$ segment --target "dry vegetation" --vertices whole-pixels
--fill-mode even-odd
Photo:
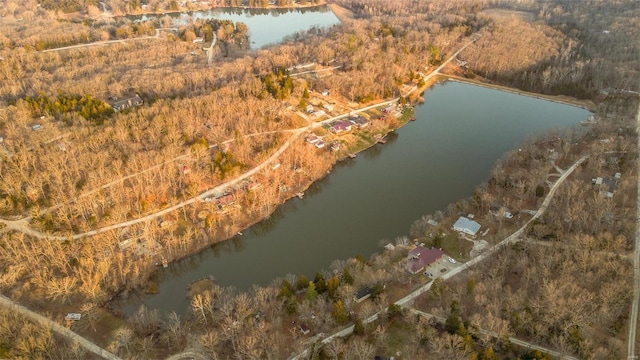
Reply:
[[[524,241],[503,251],[459,280],[434,285],[434,290],[417,302],[418,308],[449,318],[444,326],[427,322],[393,306],[374,325],[361,322],[423,281],[409,276],[403,267],[404,246],[368,261],[339,262],[313,279],[293,276],[242,295],[212,285],[192,294],[192,314],[163,316],[143,309],[125,325],[105,326],[95,340],[123,358],[154,358],[182,350],[190,343],[199,343],[210,358],[279,359],[312,346],[312,334],[326,333],[355,322],[355,335],[315,350],[317,358],[338,359],[370,358],[376,354],[402,354],[402,358],[516,358],[542,358],[510,346],[503,336],[514,335],[585,358],[621,358],[624,354],[624,333],[630,298],[631,267],[627,257],[634,231],[636,135],[630,128],[638,100],[627,90],[638,90],[637,30],[638,8],[624,0],[603,8],[603,2],[468,1],[335,1],[353,11],[351,21],[330,30],[313,30],[275,48],[249,52],[239,46],[216,52],[212,67],[194,44],[165,31],[157,38],[53,52],[36,51],[43,44],[67,44],[156,34],[122,21],[105,19],[90,23],[56,20],[63,14],[38,8],[35,2],[3,4],[7,21],[0,22],[0,114],[1,158],[0,210],[6,220],[29,216],[11,230],[27,225],[42,233],[7,231],[0,233],[0,290],[39,309],[84,308],[85,319],[73,326],[89,334],[103,316],[100,310],[117,293],[144,286],[159,257],[174,259],[221,240],[274,211],[274,207],[324,174],[341,155],[317,150],[298,138],[280,158],[278,171],[267,168],[252,178],[262,188],[253,192],[246,183],[233,191],[234,204],[224,208],[212,202],[194,202],[180,210],[127,227],[77,239],[74,235],[153,214],[194,197],[261,163],[292,137],[289,131],[307,124],[297,113],[310,89],[330,89],[340,105],[394,97],[418,81],[418,74],[437,64],[478,30],[483,36],[461,56],[470,63],[464,74],[534,91],[588,98],[598,101],[598,121],[586,134],[572,133],[523,145],[524,151],[508,154],[473,197],[455,204],[436,217],[447,225],[461,212],[487,214],[485,221],[498,231],[486,239],[496,244],[528,218],[523,214],[507,224],[494,215],[496,208],[536,208],[549,188],[555,164],[563,169],[586,153],[591,158],[561,187],[547,214],[528,229]],[[79,357],[62,349],[48,331],[24,326],[28,333],[16,328],[15,314],[2,310],[0,334],[0,357]],[[143,106],[108,115],[102,122],[90,121],[81,111],[50,111],[34,105],[28,98],[73,94],[103,101],[136,93],[144,99]],[[342,65],[329,76],[288,79],[281,69],[315,61],[321,66]],[[434,237],[425,217],[412,226],[411,237],[446,247],[454,236],[444,224]],[[591,184],[592,177],[622,175],[613,199],[605,199]],[[357,305],[352,293],[365,285],[377,287],[374,299]],[[106,1],[113,14],[143,11],[119,1]],[[374,126],[364,138],[399,125],[389,119]],[[98,16],[97,4],[87,1],[80,15]],[[149,11],[171,9],[171,2],[151,1]],[[497,339],[481,335],[480,328],[500,333]],[[358,148],[366,145],[346,136],[341,140]],[[300,335],[301,322],[313,329],[311,335]],[[165,26],[167,18],[146,25]],[[42,234],[57,235],[59,240],[44,239]],[[42,132],[30,129],[40,123]]]

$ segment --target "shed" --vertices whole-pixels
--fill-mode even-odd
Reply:
[[[461,216],[453,225],[453,229],[458,232],[465,233],[474,237],[481,227],[482,226],[478,223],[465,217]]]
[[[373,292],[373,288],[372,288],[368,286],[365,286],[361,288],[354,294],[354,298],[357,303],[359,303],[369,298]]]

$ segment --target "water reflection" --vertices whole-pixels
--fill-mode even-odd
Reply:
[[[574,107],[460,83],[450,83],[445,86],[434,87],[425,93],[425,104],[416,108],[417,120],[388,135],[386,144],[374,146],[350,160],[339,162],[331,174],[308,188],[304,200],[293,199],[274,212],[271,217],[247,230],[244,235],[214,246],[196,255],[170,265],[160,278],[158,295],[143,297],[148,306],[166,311],[180,311],[189,306],[183,295],[175,297],[175,289],[184,289],[192,281],[213,275],[220,286],[233,286],[241,290],[250,289],[254,284],[265,285],[288,273],[304,274],[311,278],[316,272],[327,268],[335,259],[345,259],[360,254],[366,258],[380,250],[380,239],[393,239],[407,233],[412,223],[422,216],[445,208],[448,204],[472,194],[476,186],[486,179],[496,160],[531,135],[559,127],[568,127],[588,117],[588,111]]]
[[[322,5],[316,7],[302,8],[274,9],[242,8],[217,8],[208,10],[180,13],[169,13],[160,15],[152,14],[126,16],[126,18],[135,21],[149,21],[158,20],[167,17],[173,20],[171,26],[176,27],[183,26],[199,19],[205,20],[214,18],[224,20],[231,20],[235,22],[243,22],[249,27],[250,35],[251,49],[258,49],[268,45],[278,43],[291,36],[315,28],[324,28],[341,23],[328,6]]]

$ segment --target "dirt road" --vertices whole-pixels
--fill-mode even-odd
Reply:
[[[112,360],[122,360],[120,358],[67,328],[46,317],[34,312],[4,296],[0,294],[0,306],[8,308],[19,313],[35,322],[39,323],[43,326],[48,328],[72,342],[76,342],[77,343],[88,351],[105,359]]]

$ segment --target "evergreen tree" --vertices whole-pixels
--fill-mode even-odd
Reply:
[[[334,319],[337,323],[342,325],[346,323],[349,319],[349,317],[347,311],[344,306],[343,302],[340,300],[338,300],[333,304],[332,309],[332,314],[334,318]]]
[[[310,281],[309,281],[307,289],[305,295],[305,297],[308,301],[313,302],[317,299],[318,293],[315,286],[314,282]]]

